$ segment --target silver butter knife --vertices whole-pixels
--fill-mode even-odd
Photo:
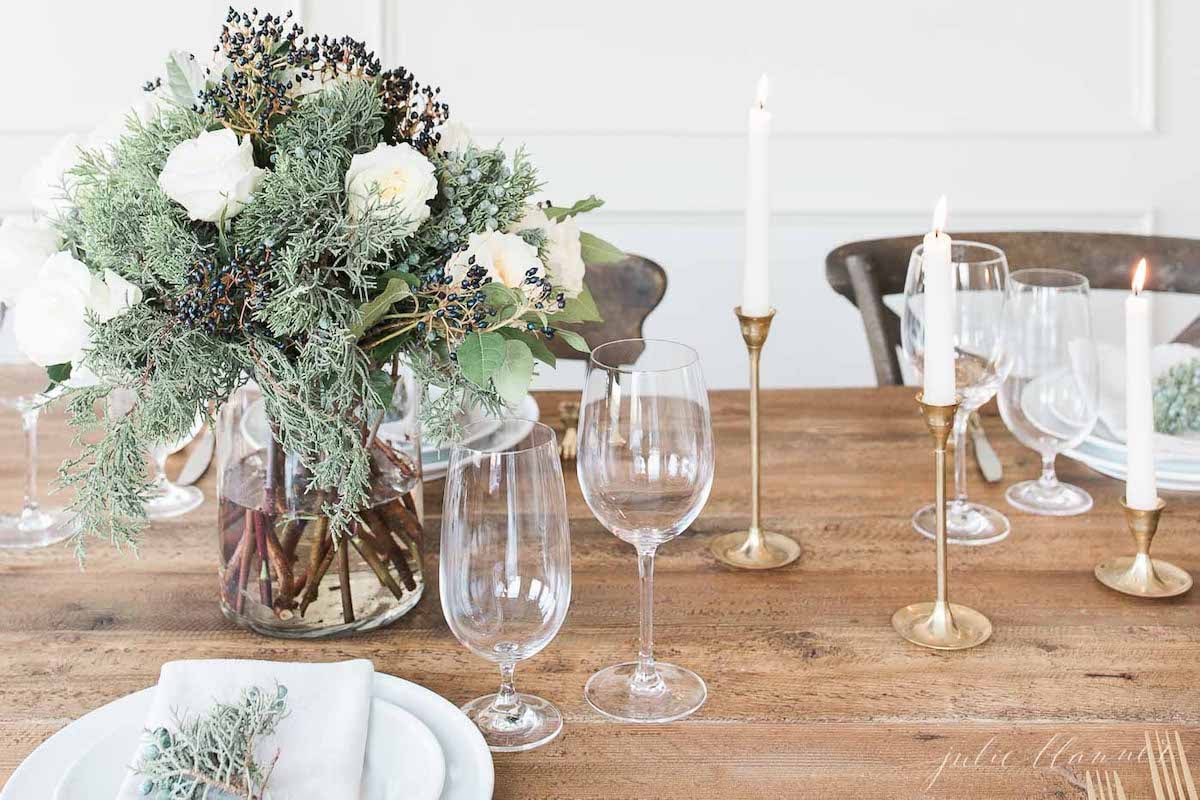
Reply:
[[[974,454],[979,467],[986,481],[990,483],[995,483],[1002,480],[1003,474],[1002,466],[986,435],[977,413],[972,413],[969,419],[968,430],[972,440]]]
[[[205,474],[212,460],[215,443],[215,438],[211,430],[206,425],[204,431],[194,445],[185,462],[175,482],[184,486],[193,484]]]

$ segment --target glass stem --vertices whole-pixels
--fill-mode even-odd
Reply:
[[[153,451],[152,455],[155,467],[154,486],[163,487],[168,483],[165,468],[165,466],[168,455],[166,448],[162,447],[156,447]]]
[[[491,707],[496,712],[511,717],[519,716],[520,699],[514,687],[515,663],[510,663],[500,664],[501,680],[500,688]]]
[[[1042,454],[1042,472],[1038,480],[1039,485],[1044,489],[1048,490],[1057,487],[1058,481],[1054,466],[1055,454]]]
[[[23,515],[35,514],[38,510],[37,451],[37,427],[39,411],[35,404],[31,404],[22,410],[22,426],[24,434],[26,464],[25,475],[25,491],[22,511]]]
[[[638,566],[640,586],[640,635],[637,667],[632,682],[632,688],[634,692],[651,694],[663,691],[664,687],[656,668],[653,653],[653,576],[656,547],[638,548]]]
[[[951,506],[964,506],[967,500],[966,475],[966,436],[968,424],[972,411],[966,407],[960,406],[955,418],[953,431],[954,443],[954,469],[955,493]]]

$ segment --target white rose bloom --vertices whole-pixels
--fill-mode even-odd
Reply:
[[[469,235],[467,250],[456,253],[448,262],[447,270],[456,283],[462,280],[471,266],[470,259],[474,256],[474,264],[483,268],[491,279],[511,288],[523,288],[531,297],[540,294],[542,288],[526,281],[530,277],[544,277],[544,267],[538,256],[537,249],[514,233],[486,232]]]
[[[583,280],[586,269],[581,252],[580,230],[574,217],[568,217],[552,224],[548,232],[546,244],[548,278],[553,285],[561,288],[567,297],[574,298],[583,290]]]
[[[105,269],[103,277],[103,291],[94,295],[90,308],[97,316],[100,322],[106,322],[124,313],[132,306],[140,303],[143,298],[143,292],[141,288],[128,281],[110,269]]]
[[[464,152],[473,144],[473,140],[467,127],[458,121],[449,121],[437,128],[440,136],[437,148],[440,154],[453,153],[460,154]]]
[[[408,144],[390,145],[381,142],[372,152],[353,156],[345,180],[350,219],[357,220],[371,207],[375,213],[398,217],[404,222],[406,236],[416,230],[430,215],[429,201],[436,196],[438,187],[433,165],[426,157]]]
[[[32,283],[39,269],[48,257],[60,249],[61,238],[57,230],[42,222],[20,217],[9,217],[0,222],[0,302],[13,307],[19,293]]]
[[[75,134],[68,134],[57,141],[49,153],[39,160],[24,177],[24,187],[33,208],[41,214],[55,216],[71,205],[67,195],[71,191],[74,181],[66,172],[74,167],[79,161],[81,148],[88,144],[84,138]]]
[[[548,237],[551,223],[542,208],[536,205],[526,205],[522,217],[509,228],[509,232],[517,233],[528,230],[541,230]]]
[[[204,132],[195,138],[176,145],[169,155],[158,180],[158,185],[168,197],[183,205],[191,219],[213,222],[234,217],[246,205],[266,174],[265,170],[254,166],[251,141],[247,136],[239,143],[237,134],[225,127],[217,131]]]
[[[86,266],[64,251],[50,256],[40,268],[33,283],[20,293],[14,313],[14,332],[18,348],[33,362],[44,367],[80,360],[89,339],[89,328],[86,316],[90,304],[104,289],[103,284],[91,274]]]

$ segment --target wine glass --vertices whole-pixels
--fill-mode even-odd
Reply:
[[[149,491],[144,502],[145,515],[150,519],[166,519],[176,517],[195,509],[203,503],[204,495],[198,487],[178,485],[167,478],[165,467],[168,456],[186,447],[197,435],[205,423],[203,415],[197,414],[191,428],[184,435],[172,440],[166,440],[152,443],[149,448],[154,474]],[[108,399],[108,412],[116,418],[130,412],[137,401],[136,393],[126,388],[117,388],[110,393]]]
[[[515,664],[542,651],[558,633],[569,607],[571,590],[570,538],[564,486],[556,438],[549,426],[509,417],[485,441],[519,443],[503,450],[477,449],[479,438],[496,424],[485,420],[466,426],[462,441],[452,449],[446,481],[441,533],[440,592],[443,613],[454,636],[474,654],[500,665],[500,691],[469,702],[461,709],[477,724],[493,752],[527,751],[550,741],[562,731],[562,716],[553,704],[537,696],[516,693],[513,683]]]
[[[966,482],[966,432],[971,415],[995,395],[1007,372],[1008,362],[1001,344],[1001,337],[1008,266],[1004,251],[992,245],[968,241],[953,241],[951,249],[951,264],[956,293],[955,323],[955,370],[959,404],[953,426],[955,493],[946,510],[947,541],[958,544],[981,545],[1001,541],[1010,534],[1010,523],[1004,514],[986,505],[968,500]],[[906,281],[906,300],[901,331],[904,352],[919,374],[923,368],[924,344],[924,281],[923,244],[913,249]],[[928,539],[936,538],[936,506],[931,503],[919,509],[912,517],[913,528]]]
[[[43,508],[38,497],[38,425],[41,408],[52,398],[53,392],[44,392],[48,382],[45,370],[21,358],[3,364],[4,396],[0,398],[0,407],[13,410],[19,415],[24,445],[23,495],[21,508],[15,513],[0,514],[0,548],[31,548],[47,546],[61,541],[72,535],[75,529],[64,510]],[[12,312],[8,306],[0,304],[0,338],[4,352],[11,352],[16,349],[12,339]]]
[[[1011,362],[1011,370],[999,393],[999,409],[1006,425],[1019,441],[1042,456],[1042,475],[1037,479],[1014,484],[1006,492],[1007,501],[1016,508],[1035,514],[1064,516],[1083,513],[1092,507],[1093,500],[1084,489],[1058,481],[1054,468],[1056,453],[1076,447],[1090,432],[1098,416],[1099,393],[1098,358],[1093,338],[1088,279],[1080,274],[1058,269],[1025,269],[1010,275],[1005,312],[1004,347]]]
[[[594,674],[586,684],[585,698],[598,712],[617,720],[640,722],[666,722],[690,715],[704,703],[708,691],[703,680],[688,669],[654,660],[652,648],[653,567],[656,549],[688,528],[704,507],[713,481],[714,457],[707,394],[696,351],[672,341],[632,339],[603,344],[591,353],[581,402],[577,469],[582,491],[589,508],[605,528],[637,549],[640,582],[641,634],[637,661],[609,667]]]

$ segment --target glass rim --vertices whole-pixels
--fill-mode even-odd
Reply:
[[[996,263],[1007,263],[1007,257],[1003,249],[989,243],[963,239],[952,239],[951,244],[952,249],[951,264],[985,265]],[[976,260],[954,260],[953,255],[953,249],[956,246],[976,248],[992,254],[990,258],[984,258]],[[923,258],[924,242],[922,241],[914,247],[913,254]]]
[[[693,347],[671,339],[630,337],[606,342],[593,349],[589,355],[589,366],[611,372],[626,374],[646,374],[672,372],[690,367],[699,362],[699,354]],[[598,358],[596,354],[607,347],[636,342],[640,342],[644,344],[665,344],[678,348],[685,352],[688,356],[687,360],[673,366],[656,368],[633,368],[610,364]]]
[[[1029,267],[1014,271],[1009,274],[1009,281],[1024,286],[1037,289],[1090,289],[1090,280],[1081,273],[1063,268],[1047,267]],[[1036,282],[1028,279],[1035,275],[1040,275],[1058,280],[1058,282]]]
[[[557,452],[557,437],[554,429],[538,420],[521,417],[505,417],[499,420],[501,426],[510,423],[526,423],[530,425],[530,432],[520,440],[523,441],[535,431],[540,431],[548,435],[545,441],[520,448],[488,449],[480,449],[461,442],[454,443],[451,447],[452,453],[462,452],[484,455],[517,455],[523,453],[535,451],[547,447],[551,447]],[[467,433],[473,429],[488,425],[497,420],[485,418],[468,424],[463,429],[463,440],[468,439]]]

